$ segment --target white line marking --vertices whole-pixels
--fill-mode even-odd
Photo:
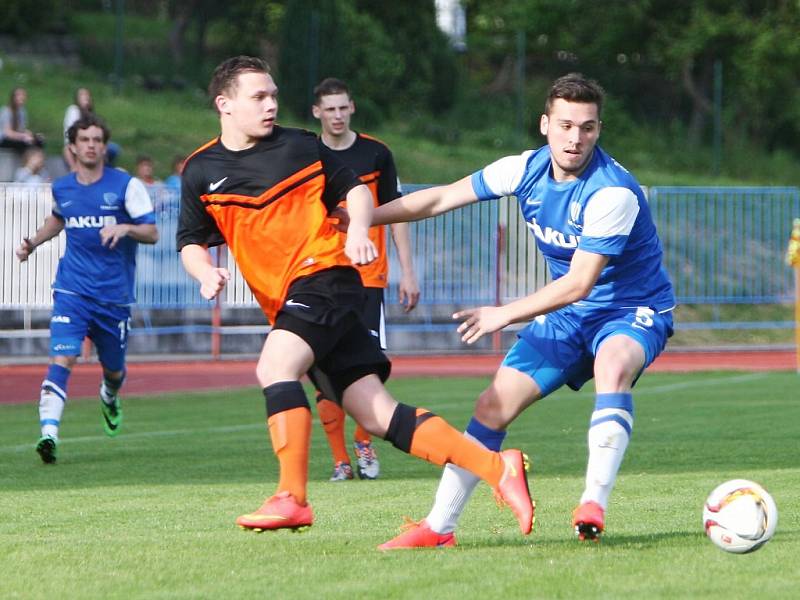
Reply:
[[[264,430],[266,427],[264,423],[253,423],[255,424],[225,426],[212,428],[168,430],[131,433],[122,433],[115,441],[131,440],[188,435],[233,433],[250,430]],[[59,441],[59,444],[71,445],[75,443],[92,443],[108,439],[104,434],[95,436],[68,437]],[[30,443],[12,446],[0,446],[0,453],[5,452],[15,453],[34,449],[35,441]]]

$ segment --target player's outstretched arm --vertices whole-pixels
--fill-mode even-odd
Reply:
[[[185,271],[200,283],[200,293],[206,299],[210,300],[216,297],[230,279],[230,273],[226,268],[214,267],[211,256],[206,247],[195,244],[188,244],[181,249],[181,258]]]
[[[34,251],[36,247],[58,235],[64,228],[64,221],[54,215],[50,215],[45,220],[41,227],[37,230],[35,234],[29,238],[24,238],[15,252],[16,256],[20,262],[25,262]]]
[[[408,194],[376,208],[373,215],[372,225],[380,225],[419,220],[435,216],[467,205],[476,202],[478,199],[473,188],[470,175],[469,176],[448,185],[429,188]]]
[[[576,249],[570,265],[570,270],[562,277],[553,281],[532,294],[502,306],[486,306],[462,310],[453,314],[453,319],[463,321],[456,331],[462,334],[462,341],[468,344],[472,344],[484,335],[497,331],[513,323],[529,321],[540,315],[546,314],[585,298],[590,293],[603,269],[607,265],[609,257]]]
[[[398,292],[400,302],[404,307],[404,312],[409,312],[414,309],[419,300],[420,294],[418,281],[414,270],[410,239],[409,231],[409,227],[407,223],[395,223],[390,226],[394,243],[396,248],[401,270],[401,275]]]
[[[345,253],[354,264],[361,265],[368,264],[377,258],[377,251],[373,243],[369,240],[368,233],[372,217],[373,207],[373,198],[369,188],[362,184],[352,188],[348,193],[346,198],[349,216],[349,224],[347,228],[347,237],[345,247]]]

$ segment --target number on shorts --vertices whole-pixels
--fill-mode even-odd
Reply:
[[[124,344],[125,343],[128,330],[128,325],[129,319],[119,321],[118,326],[120,333],[120,342]]]

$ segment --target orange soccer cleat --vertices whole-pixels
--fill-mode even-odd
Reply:
[[[417,522],[407,519],[407,522],[400,528],[404,530],[400,535],[378,546],[378,550],[386,550],[405,549],[427,547],[453,547],[457,544],[455,536],[453,532],[442,534],[433,531],[425,520]]]
[[[495,497],[498,503],[507,504],[516,516],[523,535],[528,535],[532,531],[535,519],[535,504],[531,498],[526,474],[530,467],[528,457],[520,451],[511,449],[500,453],[505,463],[505,469],[500,481],[495,490]]]
[[[604,509],[596,502],[590,500],[579,505],[573,512],[573,526],[580,541],[591,540],[598,542],[601,534],[604,530]]]
[[[298,530],[310,527],[313,523],[314,518],[310,504],[300,505],[289,492],[283,491],[267,499],[261,507],[255,512],[238,517],[236,523],[242,528],[260,532],[266,530],[287,529]]]

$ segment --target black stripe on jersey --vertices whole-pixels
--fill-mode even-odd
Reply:
[[[203,200],[204,205],[230,206],[235,206],[257,210],[262,209],[278,200],[284,195],[288,193],[307,182],[323,174],[323,170],[321,169],[313,172],[277,193],[272,197],[259,204],[248,203],[235,200]]]

